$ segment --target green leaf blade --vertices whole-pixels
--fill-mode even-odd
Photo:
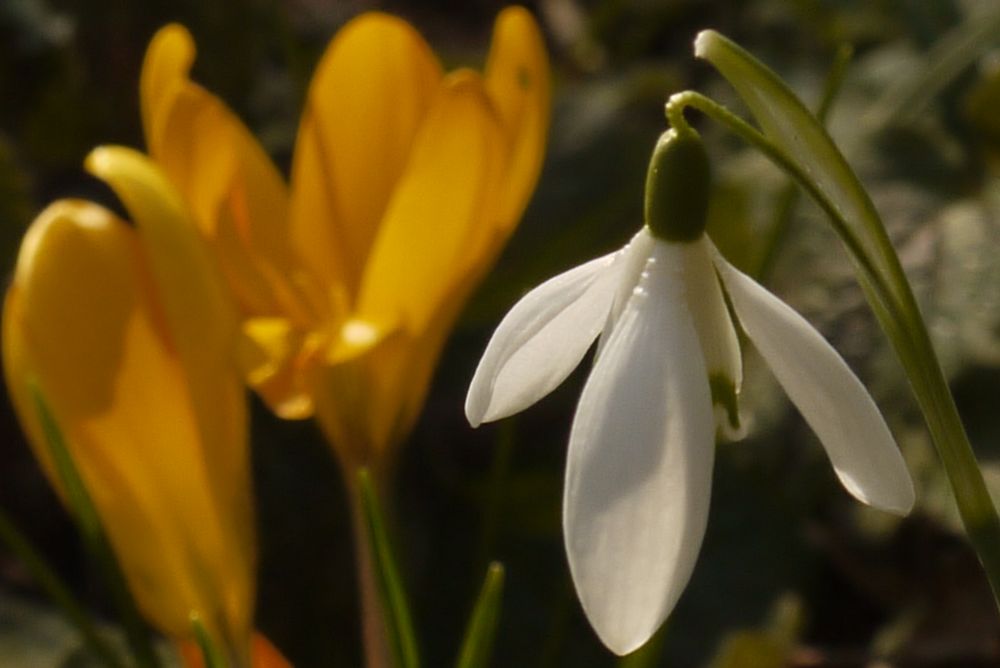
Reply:
[[[895,304],[905,303],[908,299],[898,291],[897,281],[903,274],[880,219],[868,194],[823,126],[779,77],[738,45],[715,31],[707,30],[700,32],[695,41],[695,55],[708,61],[727,79],[743,100],[767,137],[799,165],[840,214],[849,234],[856,240],[878,274],[872,279],[883,284],[889,291]]]
[[[917,304],[900,262],[869,196],[821,124],[777,75],[733,42],[713,31],[702,31],[695,42],[696,55],[709,61],[737,90],[765,133],[757,138],[747,124],[713,102],[702,106],[760,149],[797,180],[822,207],[854,260],[866,298],[902,363],[947,474],[967,532],[988,576],[998,606],[1000,606],[1000,519],[990,497]],[[668,116],[681,112],[668,103]]]
[[[494,562],[488,567],[485,580],[469,621],[461,650],[455,668],[484,668],[489,665],[500,615],[504,582],[504,569],[501,563]]]

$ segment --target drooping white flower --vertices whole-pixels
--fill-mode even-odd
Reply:
[[[671,611],[691,576],[706,528],[716,432],[713,404],[723,404],[732,422],[741,379],[741,354],[726,295],[740,325],[819,439],[844,487],[861,502],[901,515],[911,509],[915,495],[905,464],[875,403],[838,353],[795,311],[726,261],[704,233],[708,166],[700,141],[693,132],[680,136],[671,130],[662,137],[654,154],[647,186],[646,226],[620,251],[591,261],[546,281],[517,303],[498,326],[475,373],[466,402],[466,415],[473,426],[517,413],[549,393],[568,376],[599,337],[598,353],[578,404],[570,435],[563,506],[564,539],[573,580],[585,613],[604,644],[619,655],[631,652],[646,642]]]

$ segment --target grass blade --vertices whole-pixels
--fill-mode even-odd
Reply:
[[[493,562],[488,568],[485,580],[469,621],[464,639],[455,668],[484,668],[489,665],[501,608],[504,582],[504,569],[501,563]]]

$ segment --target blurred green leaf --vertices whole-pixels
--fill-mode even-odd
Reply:
[[[457,668],[484,668],[489,665],[501,609],[504,578],[504,569],[501,563],[495,562],[489,566],[485,580],[469,621],[464,640],[456,664]]]
[[[217,645],[213,640],[197,614],[191,614],[191,626],[193,634],[202,656],[204,668],[227,668],[228,664]]]

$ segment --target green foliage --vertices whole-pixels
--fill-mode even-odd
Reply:
[[[394,659],[394,666],[401,668],[417,668],[420,664],[420,658],[408,604],[378,496],[370,475],[363,467],[357,473],[357,487],[368,545],[376,575],[387,643]]]
[[[502,602],[504,571],[502,564],[494,562],[489,566],[484,583],[469,620],[464,639],[455,668],[486,668],[490,663]]]

